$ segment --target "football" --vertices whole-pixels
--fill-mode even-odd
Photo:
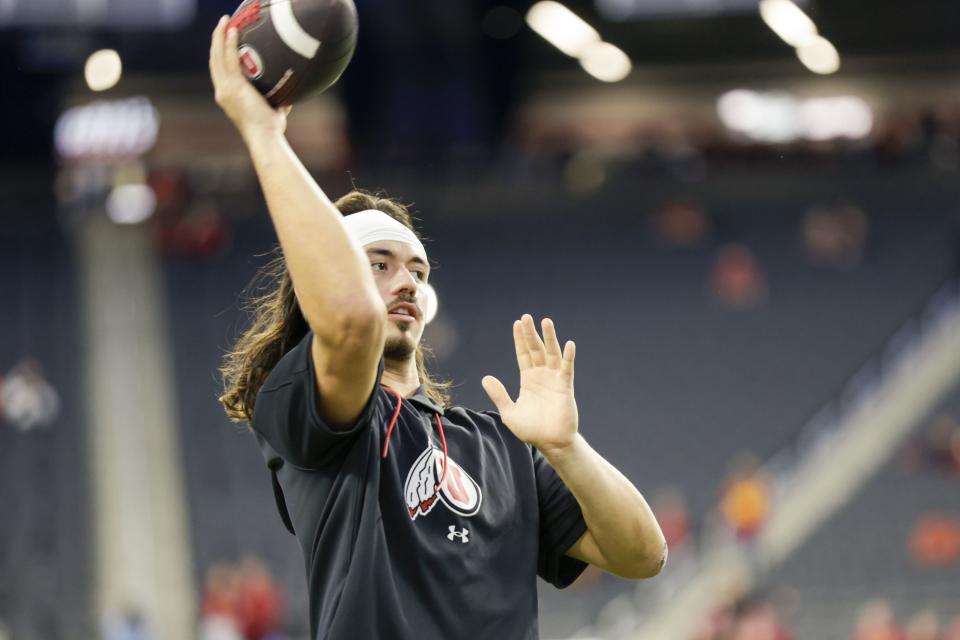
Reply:
[[[335,83],[350,62],[356,45],[358,25],[356,8],[352,0],[245,0],[232,15],[229,25],[237,28],[239,37],[238,53],[244,74],[273,106],[289,105],[307,96],[324,91]]]

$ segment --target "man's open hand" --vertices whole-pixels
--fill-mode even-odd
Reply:
[[[562,353],[552,320],[545,318],[542,322],[543,339],[538,335],[532,316],[526,314],[513,324],[513,334],[520,375],[520,393],[515,403],[502,383],[494,376],[484,376],[482,386],[497,408],[503,421],[519,439],[535,446],[543,452],[561,449],[573,443],[578,429],[578,414],[574,394],[574,377],[575,343],[567,341]]]

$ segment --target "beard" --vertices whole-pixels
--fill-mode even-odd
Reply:
[[[390,336],[386,339],[383,356],[385,360],[389,360],[401,362],[408,360],[416,351],[416,345],[406,332],[402,332],[399,336]]]

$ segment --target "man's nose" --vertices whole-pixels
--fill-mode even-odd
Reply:
[[[400,267],[392,283],[391,292],[395,295],[402,292],[406,292],[412,295],[416,295],[418,288],[418,282],[411,272],[405,267]]]

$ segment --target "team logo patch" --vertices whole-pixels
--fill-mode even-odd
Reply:
[[[428,514],[440,501],[451,511],[462,516],[472,516],[478,512],[482,501],[482,493],[478,483],[448,455],[446,477],[442,485],[438,487],[443,471],[444,456],[442,451],[430,446],[418,457],[411,467],[405,482],[404,491],[406,506],[411,519]]]
[[[245,76],[251,80],[257,80],[264,74],[264,68],[261,56],[256,49],[248,45],[243,45],[238,50],[242,70]]]

